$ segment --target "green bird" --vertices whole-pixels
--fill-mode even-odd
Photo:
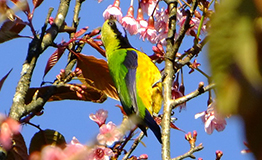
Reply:
[[[161,138],[161,131],[159,125],[155,121],[152,115],[158,113],[161,108],[162,102],[162,90],[161,75],[158,69],[148,56],[144,53],[139,51],[131,46],[127,38],[126,30],[123,27],[115,18],[111,17],[111,18],[105,21],[103,25],[101,30],[102,38],[101,38],[106,51],[106,55],[110,74],[113,80],[119,96],[122,105],[125,112],[129,117],[135,115],[135,120],[131,118],[135,123],[144,133],[147,137],[146,127],[149,127],[153,132],[160,143],[162,143]]]

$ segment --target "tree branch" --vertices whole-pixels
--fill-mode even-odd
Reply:
[[[193,153],[201,150],[204,148],[202,144],[200,144],[197,146],[192,148],[186,153],[182,155],[172,159],[173,160],[180,160],[184,159],[188,157],[190,157],[194,159],[195,159],[195,155],[194,157]]]
[[[83,0],[76,0],[76,4],[75,4],[73,20],[72,27],[76,29],[77,29],[79,22],[79,15],[82,4],[85,1]],[[75,55],[70,52],[68,56],[68,61],[67,65],[65,69],[65,73],[66,75],[69,74],[69,73],[72,69],[76,63],[76,59]],[[73,49],[76,53],[80,53],[82,49],[82,47],[77,47],[77,49],[75,49],[75,43],[73,40],[73,42],[69,44],[69,47],[72,51]],[[72,32],[70,35],[70,39],[72,39],[74,37],[75,33],[76,32]],[[80,43],[78,46],[81,45]]]
[[[68,9],[70,0],[61,0],[57,15],[55,19],[54,24],[47,30],[45,36],[43,32],[41,36],[42,37],[35,37],[29,45],[29,47],[27,57],[23,65],[21,73],[21,76],[16,89],[16,92],[13,99],[13,103],[10,110],[9,116],[14,119],[18,120],[23,116],[29,113],[25,105],[25,100],[27,92],[30,86],[31,78],[38,58],[43,51],[49,46],[53,43],[53,41],[57,35],[64,22]],[[51,10],[50,9],[47,18],[48,20],[51,14]],[[44,31],[46,26],[47,26],[46,21],[43,27]]]
[[[172,108],[171,101],[172,101],[171,92],[172,83],[174,79],[174,75],[178,70],[177,66],[177,62],[175,62],[176,55],[184,37],[186,32],[190,27],[189,23],[193,15],[198,3],[198,0],[193,1],[193,3],[189,13],[184,24],[181,29],[178,37],[176,41],[174,43],[174,38],[176,31],[176,22],[177,4],[177,0],[165,0],[168,6],[169,10],[169,26],[167,40],[166,38],[167,43],[167,47],[165,57],[165,68],[164,72],[165,76],[163,83],[164,93],[163,100],[164,98],[164,112],[162,122],[162,159],[165,160],[169,160],[170,158],[170,120]]]

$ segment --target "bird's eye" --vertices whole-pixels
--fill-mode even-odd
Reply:
[[[109,21],[108,24],[109,26],[113,26],[114,23],[111,21]]]

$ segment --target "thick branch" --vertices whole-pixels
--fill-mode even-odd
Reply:
[[[31,78],[38,58],[41,53],[49,46],[53,43],[53,41],[57,35],[59,30],[62,26],[67,13],[70,0],[61,0],[60,6],[56,17],[53,25],[48,29],[46,34],[42,33],[41,37],[35,37],[29,45],[29,47],[27,57],[24,64],[23,65],[21,73],[21,77],[18,83],[16,90],[16,92],[13,99],[13,103],[10,110],[9,116],[14,119],[18,120],[29,112],[26,110],[25,101],[26,94],[30,86]],[[43,27],[43,31],[41,32],[45,32],[45,28],[47,24],[46,25],[47,21]],[[48,14],[47,19],[49,19],[51,13],[51,9]]]
[[[166,1],[167,5],[168,4],[170,16],[169,17],[169,26],[167,42],[167,51],[165,55],[165,70],[164,72],[166,77],[165,78],[163,82],[164,94],[163,98],[164,100],[164,112],[162,122],[162,159],[165,160],[169,160],[170,158],[170,121],[172,106],[169,104],[171,99],[172,99],[171,94],[171,88],[173,80],[173,76],[175,72],[174,69],[174,63],[175,55],[172,49],[174,45],[174,36],[176,32],[176,21],[177,1],[175,0],[171,1]]]
[[[42,52],[49,46],[53,44],[53,41],[56,37],[59,32],[59,30],[63,27],[66,16],[68,11],[69,5],[69,4],[71,0],[61,0],[60,3],[58,11],[55,19],[54,22],[51,27],[47,30],[45,35],[43,39],[43,41],[41,45],[41,50]]]
[[[172,108],[171,101],[172,101],[171,92],[172,83],[174,79],[174,75],[178,70],[175,60],[176,55],[184,37],[186,32],[189,28],[190,27],[189,23],[197,6],[199,0],[195,0],[193,3],[189,13],[183,26],[181,29],[177,40],[174,43],[174,38],[176,31],[176,20],[177,4],[177,0],[166,0],[164,1],[168,4],[169,12],[169,25],[168,36],[166,40],[167,42],[167,47],[165,57],[165,68],[164,72],[165,74],[165,78],[163,82],[164,94],[164,112],[162,122],[162,159],[165,160],[169,160],[170,158],[170,120]]]

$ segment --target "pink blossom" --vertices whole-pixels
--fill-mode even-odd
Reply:
[[[161,11],[157,11],[155,15],[155,25],[154,25],[156,30],[158,33],[157,37],[156,38],[157,40],[156,41],[161,43],[161,44],[165,46],[166,45],[166,41],[168,29],[168,20],[169,14],[167,9],[162,8]]]
[[[150,57],[152,61],[159,63],[160,63],[164,60],[164,56],[165,52],[162,44],[161,43],[157,43],[157,45],[152,47],[152,49],[154,53],[153,55],[149,56]]]
[[[212,134],[214,129],[215,129],[220,132],[221,130],[222,132],[225,128],[226,122],[224,118],[220,115],[219,115],[215,109],[215,102],[212,102],[208,107],[206,111],[199,113],[198,112],[195,116],[195,120],[196,119],[200,117],[205,124],[205,130],[208,134]]]
[[[151,16],[157,3],[157,0],[141,0],[139,4],[140,4],[140,8],[141,7],[143,12],[147,14],[149,16]]]
[[[126,16],[122,18],[122,24],[130,34],[131,35],[133,35],[137,33],[138,31],[138,22],[135,20],[134,15],[134,10],[133,6],[130,6],[129,8]]]
[[[7,150],[11,148],[12,144],[12,137],[14,134],[18,134],[20,131],[20,126],[19,122],[13,119],[9,118],[7,118],[5,119],[3,115],[0,115],[1,118],[0,123],[1,123],[0,128],[0,142],[3,147]]]
[[[192,17],[189,23],[191,26],[186,33],[188,35],[195,36],[198,31],[198,30],[200,23],[200,19],[197,17]],[[177,13],[178,24],[180,27],[181,28],[184,24],[186,20],[187,16],[183,15],[181,11],[178,10],[177,12],[178,14]],[[206,24],[208,20],[206,19],[204,19],[203,26],[201,28],[201,32],[200,32],[201,34],[205,32],[206,32]]]
[[[178,22],[180,22],[183,16],[183,14],[178,8],[177,10],[177,17],[176,17]]]
[[[76,137],[73,137],[70,143],[68,144],[67,145],[65,149],[63,151],[65,155],[69,157],[71,156],[75,156],[81,152],[87,149],[86,148],[86,147],[80,143]]]
[[[113,5],[109,5],[105,11],[103,12],[103,16],[105,20],[109,19],[112,14],[120,23],[122,20],[122,15],[121,8],[118,6],[120,6],[120,2],[119,0],[115,0],[114,4]]]
[[[155,28],[154,27],[154,20],[152,16],[150,16],[148,22],[148,26],[145,28],[143,27],[138,30],[138,31],[140,34],[140,38],[144,39],[143,40],[143,42],[146,38],[147,39],[152,43],[156,43],[157,41],[157,32]]]
[[[144,21],[142,10],[141,8],[138,8],[136,21],[138,22],[138,28],[139,26],[138,32],[141,32],[141,30],[145,30],[148,26],[148,23],[145,19]]]
[[[100,128],[100,132],[97,136],[97,138],[98,142],[102,145],[103,145],[107,144],[105,145],[111,146],[114,142],[118,141],[123,138],[121,137],[123,136],[120,131],[119,131],[114,123],[110,121],[110,122],[106,123],[108,124],[103,124]]]
[[[147,154],[143,154],[139,156],[138,159],[141,160],[147,160],[148,159],[148,155]]]
[[[95,146],[94,150],[93,148],[91,153],[87,158],[87,159],[98,160],[109,160],[112,155],[113,157],[113,151],[109,148],[107,148],[103,146]]]
[[[63,160],[67,158],[67,156],[66,156],[61,148],[49,145],[45,147],[44,147],[41,152],[41,160]]]
[[[108,111],[101,109],[99,110],[94,114],[90,114],[89,117],[90,119],[96,122],[99,126],[100,128],[104,123],[105,125],[105,122],[108,116]]]
[[[167,9],[163,8],[161,8],[161,10],[156,12],[155,17],[154,15],[155,19],[155,27],[158,32],[162,32],[168,29],[168,24],[169,14]]]

